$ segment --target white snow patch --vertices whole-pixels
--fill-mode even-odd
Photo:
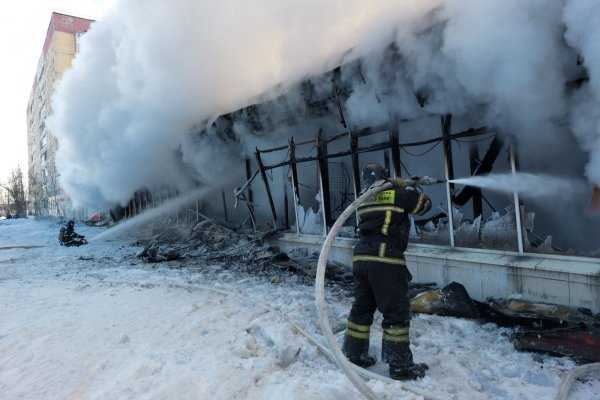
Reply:
[[[243,274],[221,264],[199,265],[190,260],[156,264],[144,264],[134,255],[141,249],[128,245],[127,241],[93,241],[87,246],[68,248],[59,246],[56,239],[59,223],[20,219],[0,221],[0,399],[359,399],[360,395],[338,367],[295,331],[283,315],[290,318],[323,343],[316,315],[313,286],[300,284],[296,276],[286,274],[277,285],[264,276]],[[430,364],[428,376],[410,385],[449,399],[554,399],[564,375],[576,366],[572,360],[515,351],[507,336],[510,331],[491,324],[440,316],[414,315],[411,336],[415,360]],[[328,301],[334,326],[343,325],[352,299],[328,287]],[[371,380],[367,383],[382,399],[418,399],[416,395],[400,390],[400,385]],[[599,398],[600,381],[593,377],[577,384],[570,398],[574,400]],[[379,314],[374,325],[371,351],[378,352],[381,335]],[[105,229],[76,225],[77,231],[91,238]],[[253,301],[268,305],[278,312],[269,311]]]

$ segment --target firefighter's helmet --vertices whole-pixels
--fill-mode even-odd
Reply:
[[[361,180],[362,178],[361,187],[364,191],[375,182],[380,180],[384,180],[388,178],[388,174],[385,168],[379,164],[375,163],[369,163],[364,166],[362,173]]]

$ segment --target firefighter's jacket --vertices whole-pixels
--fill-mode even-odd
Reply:
[[[411,188],[401,188],[396,187],[380,192],[368,198],[358,207],[357,212],[360,243],[355,247],[353,261],[371,261],[405,265],[404,258],[402,254],[406,249],[410,230],[410,224],[409,214],[422,215],[429,211],[431,207],[431,202],[428,196]],[[378,243],[380,246],[371,246]],[[365,247],[367,243],[372,245]]]
[[[71,226],[67,226],[65,233],[64,231],[63,239],[63,243],[68,246],[73,244],[77,242],[76,238],[77,239],[83,238],[82,237],[82,235],[77,234]]]

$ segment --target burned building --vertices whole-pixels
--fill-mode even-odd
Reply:
[[[374,161],[383,164],[395,177],[428,176],[450,180],[447,184],[426,188],[436,206],[426,218],[414,221],[413,238],[416,242],[463,247],[506,250],[519,252],[590,256],[597,256],[598,242],[589,237],[599,230],[597,218],[588,207],[593,187],[583,187],[582,160],[586,158],[568,135],[561,144],[575,162],[571,165],[558,164],[552,172],[548,164],[555,155],[542,148],[530,149],[532,142],[476,118],[485,114],[479,106],[460,115],[447,114],[437,115],[428,110],[426,93],[413,93],[410,112],[395,107],[397,93],[376,92],[371,105],[362,98],[360,108],[375,108],[381,115],[361,116],[352,104],[361,92],[375,91],[363,76],[365,60],[355,60],[317,77],[311,77],[293,87],[275,89],[271,96],[238,110],[218,117],[207,125],[200,125],[195,135],[222,142],[224,148],[236,143],[246,159],[238,164],[244,167],[245,179],[227,195],[227,204],[247,203],[242,212],[249,210],[261,225],[297,233],[324,234],[359,191],[359,170],[364,163]],[[495,188],[493,177],[485,188],[453,183],[455,178],[490,177],[497,175],[515,174],[515,180],[541,176],[532,185],[555,185],[550,181],[544,182],[545,177],[561,176],[566,184],[537,196],[538,188],[506,190],[506,186]],[[385,51],[384,61],[400,57],[393,47]],[[399,86],[392,76],[385,86],[391,88]],[[371,124],[355,123],[354,119],[371,121]],[[261,144],[251,149],[248,143]]]
[[[212,199],[196,205],[198,213],[255,229],[272,229],[284,234],[276,241],[284,248],[303,247],[315,252],[340,213],[356,198],[360,190],[359,170],[367,162],[379,162],[395,177],[430,176],[447,182],[423,188],[435,204],[427,216],[414,220],[407,259],[416,279],[443,285],[455,280],[464,284],[474,297],[521,295],[536,300],[587,307],[600,312],[599,249],[600,226],[595,202],[589,203],[595,189],[582,178],[586,158],[564,120],[539,127],[515,124],[510,115],[490,117],[494,111],[490,104],[461,102],[441,111],[438,95],[425,81],[418,86],[404,81],[407,66],[398,48],[392,45],[369,57],[347,59],[338,67],[290,86],[280,86],[250,101],[247,106],[199,123],[187,137],[189,147],[180,149],[184,160],[187,152],[205,146],[225,153],[206,163],[227,161],[225,165],[211,165],[213,174],[227,175],[228,183]],[[349,219],[335,257],[349,265],[356,219]],[[574,90],[586,80],[585,72],[574,63],[571,81],[565,91]],[[139,198],[128,205],[125,216],[135,214]],[[486,184],[468,185],[471,177],[484,178]],[[526,129],[548,130],[529,135],[522,132]],[[506,177],[512,179],[508,186],[500,182]]]

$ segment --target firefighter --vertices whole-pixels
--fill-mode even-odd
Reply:
[[[374,365],[377,359],[368,353],[370,327],[373,321],[375,309],[379,309],[383,316],[382,361],[389,364],[389,373],[391,378],[400,380],[422,378],[429,367],[423,363],[414,363],[409,341],[410,309],[410,300],[408,296],[408,282],[412,279],[403,254],[407,246],[410,227],[409,214],[422,215],[431,209],[431,201],[426,195],[405,184],[401,178],[389,179],[387,172],[380,164],[370,163],[362,169],[362,188],[363,192],[377,181],[389,181],[393,183],[393,188],[375,194],[364,201],[357,209],[359,235],[360,239],[353,253],[354,301],[348,319],[342,349],[349,361],[364,368]]]
[[[74,220],[69,220],[67,224],[66,228],[62,236],[62,243],[66,246],[79,246],[87,243],[85,236],[78,234],[74,231]]]

